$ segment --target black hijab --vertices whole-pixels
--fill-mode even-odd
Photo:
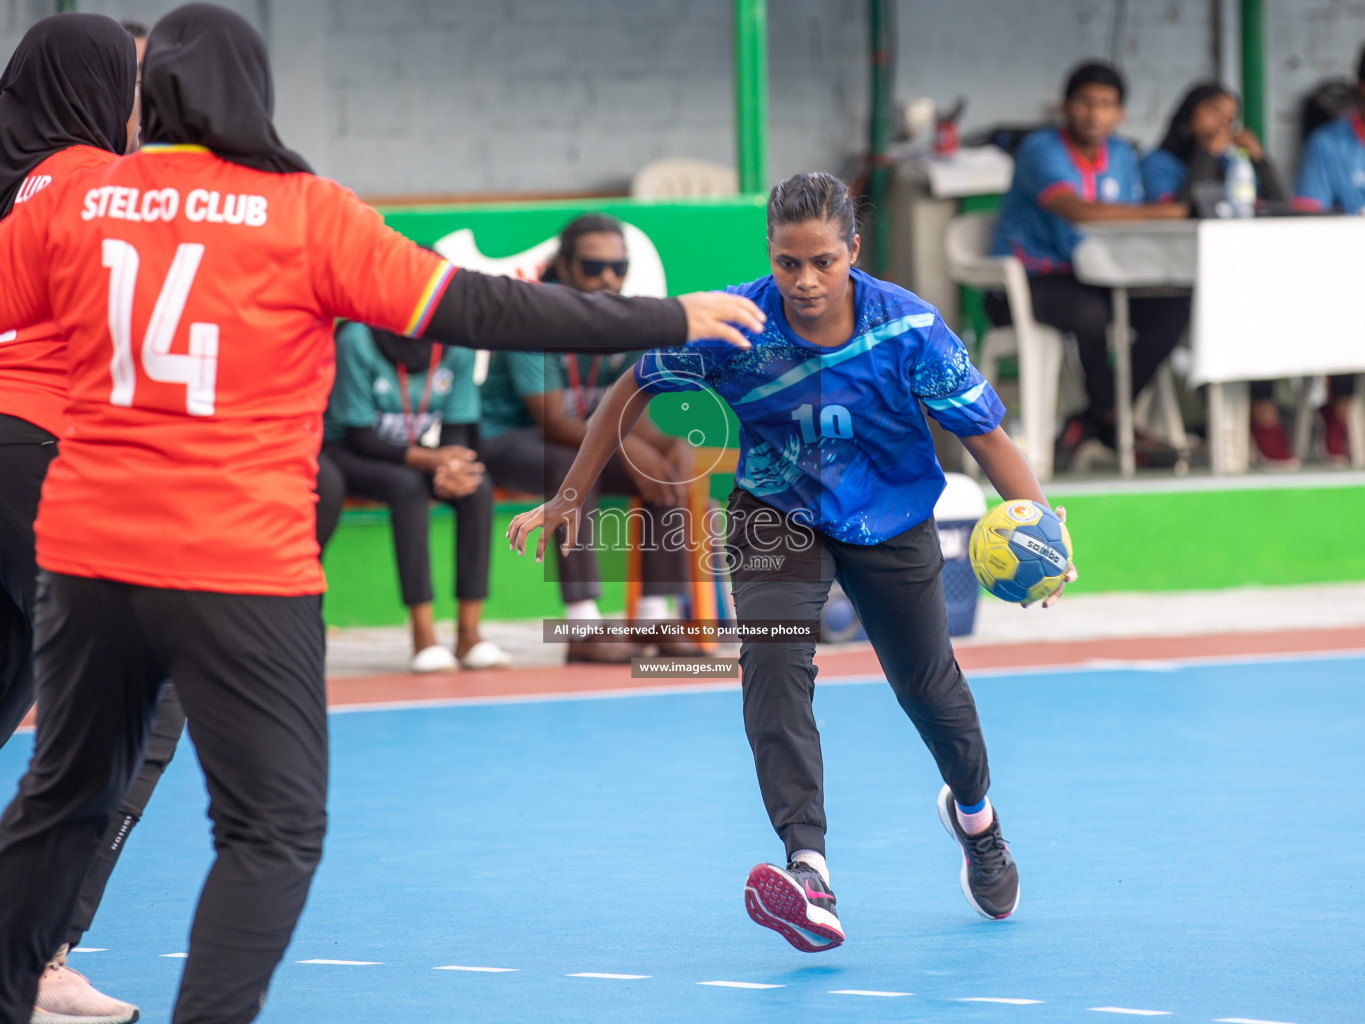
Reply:
[[[1189,90],[1174,113],[1167,132],[1159,147],[1168,151],[1187,166],[1192,162],[1197,144],[1191,125],[1194,110],[1202,103],[1217,96],[1233,96],[1229,91],[1218,83],[1199,83]]]
[[[143,138],[147,143],[200,144],[225,160],[262,171],[278,173],[312,172],[305,160],[282,144],[272,123],[274,103],[273,83],[264,40],[244,18],[226,9],[204,2],[178,7],[156,23],[149,34],[143,64]]]
[[[18,44],[0,78],[0,218],[9,213],[22,182],[36,166],[52,154],[73,145],[86,145],[122,155],[127,145],[127,122],[133,110],[137,76],[135,48],[130,35],[116,22],[102,15],[69,13],[46,17],[33,25]]]

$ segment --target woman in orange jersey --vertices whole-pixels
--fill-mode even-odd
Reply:
[[[120,25],[99,15],[71,14],[45,18],[29,28],[0,79],[0,216],[21,215],[30,201],[52,183],[115,160],[137,137],[134,43]],[[37,571],[33,530],[42,484],[63,430],[67,388],[64,337],[50,320],[18,331],[0,323],[0,560],[0,747],[6,743],[33,703],[33,619]],[[98,859],[87,874],[62,945],[47,949],[53,956],[41,976],[35,1011],[62,1019],[93,1017],[114,1024],[137,1019],[137,1007],[97,992],[84,976],[66,966],[66,954],[89,928],[118,855],[175,750],[185,720],[172,685],[164,687],[143,764],[101,842]]]
[[[44,956],[59,941],[86,867],[141,754],[148,719],[164,678],[174,677],[206,780],[217,855],[201,894],[173,1020],[201,1024],[253,1020],[306,899],[325,831],[327,748],[320,594],[324,587],[314,536],[313,490],[321,422],[332,374],[332,321],[341,316],[400,333],[479,348],[542,348],[547,337],[571,351],[628,350],[710,336],[748,345],[734,325],[758,331],[764,317],[749,300],[719,294],[630,300],[460,271],[398,236],[346,189],[311,174],[303,159],[282,145],[272,126],[272,84],[263,42],[246,21],[222,8],[194,3],[166,15],[149,36],[143,68],[144,147],[138,154],[38,192],[28,215],[0,222],[0,321],[20,326],[53,318],[67,337],[69,404],[61,451],[49,470],[36,527],[39,579],[34,680],[44,709],[30,768],[0,823],[0,1022],[26,1021]]]

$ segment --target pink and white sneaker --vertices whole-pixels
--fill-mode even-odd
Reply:
[[[30,1024],[130,1024],[139,1020],[139,1010],[136,1006],[107,996],[96,990],[84,976],[66,965],[67,946],[63,945],[55,957],[46,966],[40,979],[37,997]]]
[[[817,870],[802,861],[789,863],[785,869],[772,864],[757,864],[749,874],[745,889],[746,908],[752,920],[779,933],[794,947],[805,952],[817,952],[835,948],[844,942],[845,937],[836,912],[834,895]]]

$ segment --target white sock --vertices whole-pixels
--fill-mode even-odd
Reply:
[[[813,850],[805,849],[793,852],[790,858],[792,862],[803,862],[815,869],[822,878],[827,886],[830,884],[830,877],[825,858],[821,853]]]
[[[566,603],[565,610],[565,618],[575,620],[598,620],[602,618],[598,605],[593,598]]]
[[[957,817],[965,833],[973,835],[983,832],[990,826],[994,818],[994,811],[988,797],[984,799],[984,805],[979,812],[970,814],[964,813],[961,807],[954,800],[954,806]]]
[[[637,600],[636,609],[636,618],[643,621],[662,620],[671,618],[667,597],[662,595],[643,595]]]

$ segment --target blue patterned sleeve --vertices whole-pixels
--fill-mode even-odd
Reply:
[[[971,362],[965,347],[939,316],[935,316],[932,325],[922,330],[918,359],[910,369],[909,380],[910,390],[944,429],[960,437],[973,436],[989,432],[1000,424],[1004,415],[1004,408],[994,390]]]
[[[714,383],[726,346],[723,342],[692,342],[682,347],[658,348],[650,350],[637,360],[633,368],[636,384],[647,393],[652,394],[701,390]]]

